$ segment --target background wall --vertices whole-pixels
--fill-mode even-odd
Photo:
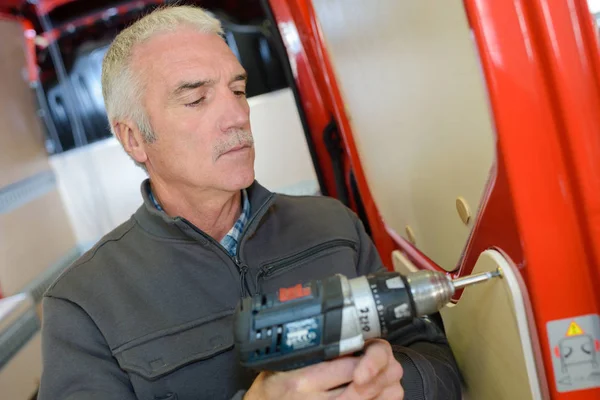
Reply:
[[[16,293],[41,272],[76,245],[75,239],[67,218],[44,147],[44,135],[39,120],[36,115],[35,98],[24,77],[25,63],[23,33],[19,23],[0,19],[0,35],[2,42],[0,49],[0,74],[3,78],[2,93],[0,97],[0,289],[4,296]]]
[[[370,2],[367,8],[362,0],[313,0],[314,5],[351,122],[355,139],[369,185],[382,216],[395,231],[414,242],[416,246],[442,267],[453,270],[460,257],[469,235],[494,161],[494,134],[483,77],[462,0],[405,0],[381,0]],[[466,225],[458,215],[456,203],[459,197],[470,209],[471,219]]]
[[[25,62],[23,32],[19,23],[0,18],[0,76],[2,80],[0,103],[0,297],[7,297],[0,301],[0,384],[2,398],[25,399],[34,394],[41,372],[41,348],[38,318],[34,310],[37,302],[39,312],[39,296],[22,302],[10,303],[15,297],[8,297],[30,288],[44,286],[39,279],[61,258],[76,246],[76,240],[70,225],[57,188],[55,176],[49,164],[44,145],[44,134],[37,115],[34,95],[24,76]],[[18,351],[6,365],[2,365],[5,361],[6,349]]]

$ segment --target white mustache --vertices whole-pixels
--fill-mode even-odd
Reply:
[[[234,129],[229,132],[223,139],[214,146],[213,153],[213,160],[217,159],[222,155],[228,152],[232,149],[238,146],[252,147],[254,143],[254,140],[251,132],[246,130],[238,129]]]

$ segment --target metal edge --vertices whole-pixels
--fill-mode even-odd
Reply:
[[[23,315],[4,332],[0,333],[0,370],[21,350],[40,329],[40,321],[36,313],[33,304]]]
[[[52,170],[46,170],[29,177],[8,185],[0,189],[0,214],[6,214],[44,195],[56,187],[57,181],[55,174]]]

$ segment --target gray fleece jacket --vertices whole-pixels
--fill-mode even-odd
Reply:
[[[107,235],[63,273],[48,290],[43,301],[43,373],[39,396],[40,400],[134,400],[183,400],[240,398],[258,373],[240,367],[233,350],[232,314],[241,296],[253,293],[273,291],[279,288],[340,273],[350,278],[379,270],[383,266],[374,246],[356,215],[331,197],[295,197],[273,194],[255,182],[248,190],[251,207],[251,216],[240,239],[236,257],[231,257],[219,243],[182,218],[171,218],[153,206],[147,195],[147,182],[142,185],[144,203],[130,219]],[[460,399],[460,379],[453,356],[440,327],[434,317],[416,320],[395,338],[389,339],[405,370],[403,381],[407,399]]]

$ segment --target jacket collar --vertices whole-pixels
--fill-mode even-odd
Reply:
[[[168,239],[190,240],[206,242],[207,240],[200,231],[181,217],[170,217],[163,211],[158,210],[153,203],[149,196],[150,179],[145,179],[142,183],[140,188],[143,201],[142,205],[136,212],[133,217],[142,228],[147,232],[155,236]],[[255,180],[252,185],[247,190],[251,212],[249,220],[253,219],[257,212],[261,212],[262,206],[274,195]]]

